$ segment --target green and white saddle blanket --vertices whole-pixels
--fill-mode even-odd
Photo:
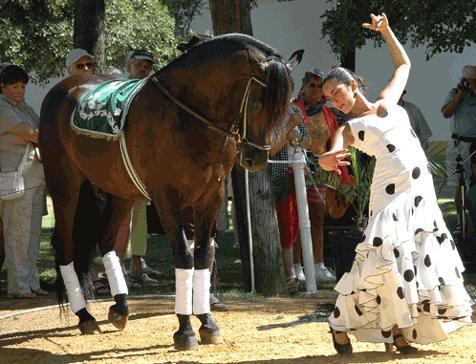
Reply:
[[[75,132],[95,138],[115,139],[119,138],[124,128],[127,115],[131,103],[148,78],[140,80],[117,79],[104,82],[95,87],[82,96],[80,102],[73,112],[71,123],[72,128]]]

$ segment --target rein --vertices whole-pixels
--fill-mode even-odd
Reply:
[[[249,97],[251,93],[252,82],[256,82],[263,87],[268,87],[264,82],[252,75],[248,80],[246,88],[241,102],[240,111],[240,120],[242,120],[243,128],[243,136],[239,135],[240,124],[239,120],[234,122],[230,130],[225,129],[215,125],[210,121],[188,107],[168,91],[160,82],[157,76],[150,77],[152,80],[156,87],[168,98],[183,110],[202,122],[210,129],[218,132],[234,139],[237,144],[242,145],[249,145],[259,150],[266,151],[270,150],[270,145],[258,145],[246,139],[247,131],[247,114]]]

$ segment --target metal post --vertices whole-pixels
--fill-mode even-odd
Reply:
[[[251,220],[250,204],[249,181],[249,171],[245,168],[245,185],[246,207],[247,227],[248,231],[249,253],[250,269],[251,291],[252,293],[255,292],[255,283],[254,270],[253,247],[252,233]]]
[[[311,227],[309,216],[309,212],[304,172],[304,168],[306,163],[302,148],[300,147],[295,148],[288,144],[288,155],[292,163],[297,204],[300,232],[303,259],[306,282],[306,291],[309,293],[317,293],[315,274],[315,270],[313,250],[312,246]]]

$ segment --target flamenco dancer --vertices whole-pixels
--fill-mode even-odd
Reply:
[[[352,118],[338,129],[331,150],[320,157],[319,162],[322,168],[338,172],[339,165],[348,165],[346,146],[352,145],[377,159],[371,189],[369,210],[370,216],[365,232],[365,240],[356,247],[356,256],[350,273],[345,273],[334,289],[339,293],[334,310],[329,319],[334,346],[339,354],[352,354],[352,347],[348,334],[354,335],[357,340],[377,343],[384,342],[387,351],[393,351],[393,347],[402,354],[409,354],[418,350],[408,343],[426,344],[443,340],[452,332],[471,322],[471,300],[464,288],[462,274],[464,268],[438,205],[431,174],[427,167],[427,160],[417,137],[410,125],[407,113],[397,102],[405,87],[411,66],[408,56],[390,28],[385,14],[371,15],[371,24],[365,22],[362,27],[380,32],[388,47],[395,67],[391,79],[381,92],[376,102],[369,102],[362,92],[362,79],[350,71],[340,67],[333,69],[324,79],[323,88],[325,96],[338,109]]]

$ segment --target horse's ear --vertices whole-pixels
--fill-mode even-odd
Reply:
[[[304,49],[300,49],[296,51],[290,56],[290,57],[287,64],[287,68],[292,72],[300,63],[302,60],[304,52]]]

